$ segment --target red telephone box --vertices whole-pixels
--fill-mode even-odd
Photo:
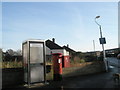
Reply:
[[[53,54],[52,55],[53,62],[53,66],[54,80],[57,81],[62,80],[62,54],[60,53],[55,53]]]

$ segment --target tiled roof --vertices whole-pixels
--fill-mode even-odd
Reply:
[[[72,49],[66,46],[63,46],[64,49],[70,52],[74,53],[77,52]]]
[[[45,43],[46,41],[46,46],[50,49],[63,49],[63,47],[62,47],[50,40],[46,40]]]

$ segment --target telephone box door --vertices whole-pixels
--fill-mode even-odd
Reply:
[[[44,52],[43,48],[43,44],[41,43],[35,44],[37,43],[30,43],[30,71],[31,83],[44,81],[44,56],[43,52]]]

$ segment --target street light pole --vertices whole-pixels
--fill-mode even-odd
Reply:
[[[104,44],[102,43],[103,55],[103,59],[105,64],[106,70],[107,72],[108,70],[108,65],[106,61],[106,56],[104,48]],[[97,23],[96,19],[99,18],[100,18],[100,16],[96,16],[95,19],[95,23],[99,26],[100,32],[100,37],[103,38],[102,34],[101,25]]]
[[[104,44],[102,44],[103,53],[104,61],[106,58],[106,56],[104,48]],[[101,25],[98,27],[100,28],[100,32],[101,38],[103,38],[102,35]]]

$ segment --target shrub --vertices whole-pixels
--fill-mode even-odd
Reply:
[[[19,62],[13,61],[15,62],[2,62],[2,68],[22,68],[23,66],[22,62],[21,61]]]
[[[81,58],[80,63],[84,63],[85,61],[86,60],[82,59]]]
[[[97,59],[97,57],[92,55],[86,55],[84,58],[86,62],[96,61]]]
[[[75,64],[78,63],[84,63],[85,61],[85,60],[80,58],[77,56],[75,56],[73,60],[70,62]]]

